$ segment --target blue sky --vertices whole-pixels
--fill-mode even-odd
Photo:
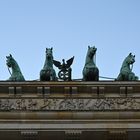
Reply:
[[[53,47],[54,60],[68,59],[75,55],[74,62],[72,66],[72,74],[74,79],[78,78],[82,78],[82,70],[84,66],[88,45],[95,45],[97,48],[96,64],[99,69],[101,76],[113,77],[116,78],[119,72],[123,59],[131,52],[136,55],[136,61],[132,70],[140,77],[140,7],[140,0],[0,0],[0,80],[5,80],[9,78],[9,75],[6,64],[6,55],[12,54],[18,63],[26,80],[33,80],[39,78],[39,73],[44,64],[45,58],[45,47]],[[57,68],[54,67],[56,71],[57,73]]]

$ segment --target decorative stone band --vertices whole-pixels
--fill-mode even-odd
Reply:
[[[90,99],[68,98],[64,98],[62,99],[58,98],[56,99],[52,98],[46,99],[48,98],[30,99],[25,98],[19,99],[0,99],[0,111],[119,111],[117,110],[124,111],[134,111],[140,110],[140,98],[135,98],[129,97],[131,98],[102,98],[94,99]]]

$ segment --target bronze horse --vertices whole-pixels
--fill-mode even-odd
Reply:
[[[97,68],[95,63],[93,59],[95,54],[96,54],[97,48],[96,49],[94,45],[93,47],[88,46],[88,49],[86,57],[85,65],[83,69],[83,80],[86,81],[98,81],[99,79],[99,72],[98,68]]]
[[[40,81],[56,81],[57,80],[55,70],[53,68],[53,51],[52,53],[53,48],[46,48],[46,58],[45,63],[43,68],[40,72]]]
[[[132,66],[135,61],[135,55],[131,55],[133,54],[131,52],[124,60],[122,64],[122,66],[120,70],[120,72],[116,80],[119,81],[133,81],[138,80],[138,77],[136,76],[135,75],[132,71],[132,67],[131,69],[130,66],[131,64]]]
[[[25,81],[25,80],[24,76],[23,76],[19,66],[16,61],[12,56],[11,54],[8,56],[6,56],[7,60],[6,59],[6,63],[9,69],[10,67],[12,70],[12,74],[10,71],[11,77],[7,80],[10,81]]]

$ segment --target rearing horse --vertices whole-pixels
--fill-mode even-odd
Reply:
[[[94,45],[93,47],[88,46],[88,49],[86,57],[85,65],[83,69],[83,80],[86,81],[98,81],[99,79],[99,72],[98,68],[97,68],[95,63],[93,59],[94,55],[96,54],[97,48],[96,49]]]
[[[7,66],[10,68],[11,66],[12,72],[11,74],[10,72],[11,76],[8,80],[9,81],[25,81],[24,76],[23,76],[18,64],[17,63],[14,58],[13,58],[11,54],[8,56],[6,56],[7,60],[6,61]]]
[[[135,61],[135,55],[131,55],[133,54],[131,52],[124,60],[122,66],[120,70],[120,72],[116,80],[119,81],[133,81],[138,80],[138,77],[136,76],[135,75],[132,71],[132,69],[130,67],[131,64],[132,66]]]
[[[40,80],[43,81],[56,81],[56,74],[54,69],[53,68],[53,51],[52,53],[53,48],[46,48],[46,58],[45,63],[43,68],[40,72]]]

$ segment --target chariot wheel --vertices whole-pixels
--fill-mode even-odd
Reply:
[[[63,70],[59,71],[58,75],[60,79],[64,80],[65,81],[69,79],[69,70],[61,71]]]

